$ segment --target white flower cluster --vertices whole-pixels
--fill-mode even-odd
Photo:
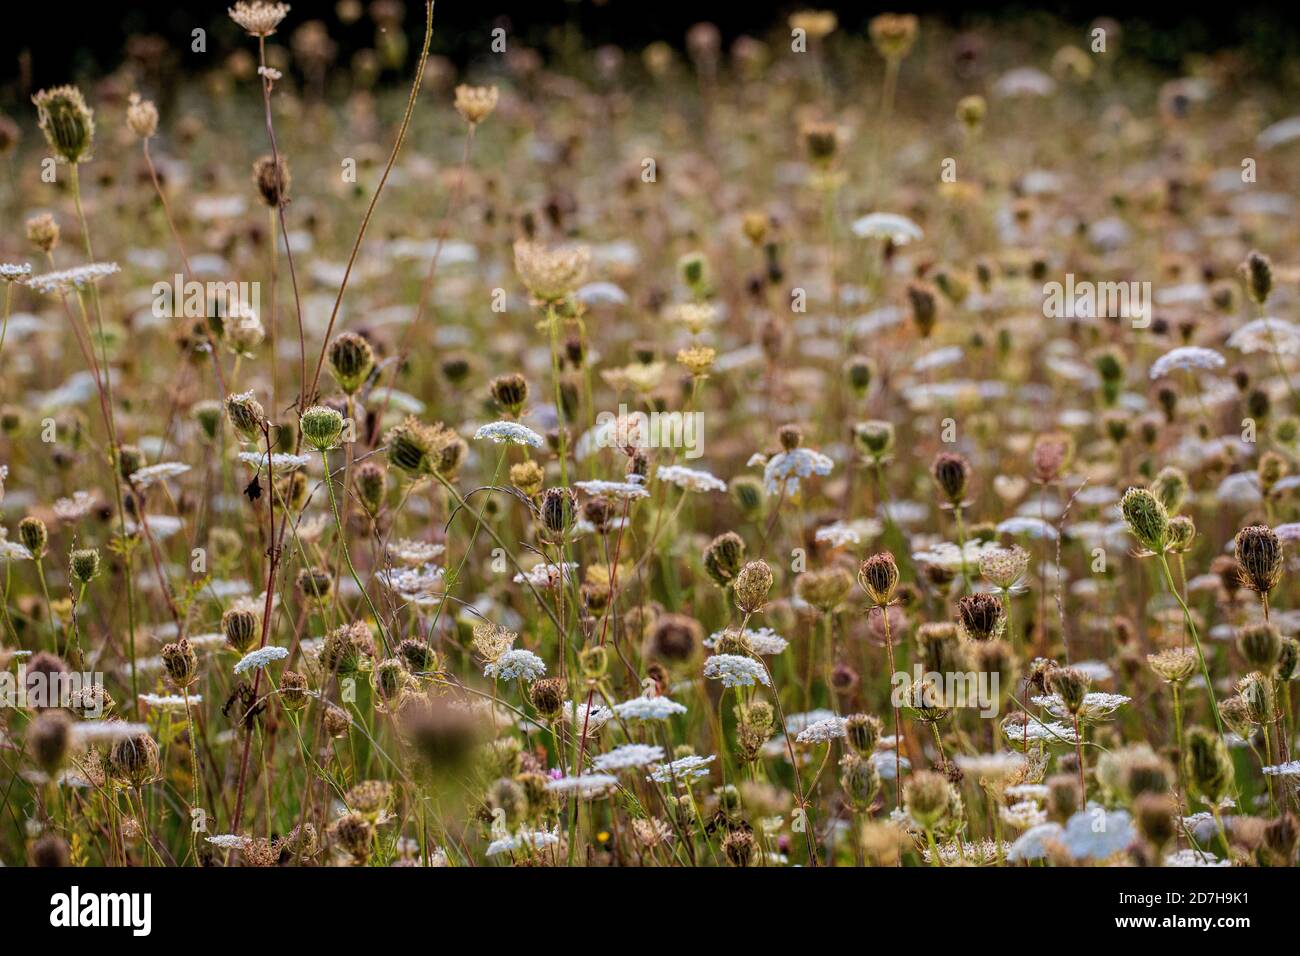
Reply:
[[[550,780],[546,786],[549,791],[559,793],[572,794],[585,799],[594,799],[608,795],[618,788],[618,779],[608,774],[596,773],[590,774],[572,775]]]
[[[659,783],[687,782],[707,776],[709,772],[708,765],[717,758],[714,754],[707,757],[696,755],[690,755],[654,767],[646,780]]]
[[[685,706],[666,697],[658,696],[641,696],[621,703],[615,704],[613,710],[622,720],[642,721],[667,720],[678,714],[684,714],[688,711]]]
[[[842,717],[830,717],[811,723],[796,735],[796,742],[806,744],[828,742],[834,739],[844,738],[846,734],[845,721]]]
[[[577,481],[573,485],[580,490],[592,496],[601,496],[621,500],[631,500],[648,497],[649,493],[643,486],[634,482],[615,482],[602,480]]]
[[[808,448],[798,447],[792,450],[779,452],[767,460],[764,466],[764,481],[766,490],[769,495],[779,495],[784,487],[785,493],[792,496],[798,493],[801,479],[809,478],[813,475],[825,476],[830,474],[834,463],[828,456]]]
[[[252,670],[263,668],[275,661],[285,659],[290,655],[287,648],[271,645],[254,650],[245,655],[233,668],[236,675]]]
[[[706,471],[673,465],[658,467],[656,474],[658,479],[675,485],[683,490],[700,492],[715,491],[725,492],[728,488],[725,482]]]
[[[517,422],[511,421],[498,421],[480,426],[474,434],[474,440],[489,440],[498,444],[504,443],[539,448],[543,447],[545,442],[542,436],[533,430]]]
[[[483,676],[506,681],[511,681],[521,678],[526,681],[531,682],[543,677],[546,672],[545,662],[533,652],[523,649],[514,649],[504,653],[495,661],[489,663],[484,667]]]
[[[1165,377],[1173,371],[1182,370],[1190,371],[1196,369],[1217,369],[1225,367],[1226,359],[1219,353],[1211,349],[1195,346],[1182,346],[1169,351],[1154,362],[1150,370],[1150,378],[1154,380]]]
[[[633,743],[620,746],[609,752],[595,757],[592,762],[593,769],[603,772],[616,772],[620,770],[638,768],[662,761],[665,755],[663,747]]]
[[[731,688],[742,686],[754,686],[757,682],[767,686],[770,682],[765,668],[757,660],[741,655],[722,654],[709,656],[704,663],[704,677],[711,679],[720,679],[724,687]]]
[[[789,646],[789,642],[777,634],[773,629],[767,627],[753,628],[745,628],[744,636],[754,653],[764,656],[770,656],[782,653]],[[712,634],[703,641],[704,646],[711,649],[716,647],[721,638],[727,633],[724,629]]]

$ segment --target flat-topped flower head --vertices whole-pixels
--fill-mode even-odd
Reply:
[[[706,471],[693,469],[682,466],[660,466],[656,472],[656,477],[660,480],[673,484],[684,490],[699,492],[715,491],[724,492],[728,489],[726,483]]]
[[[711,656],[705,660],[703,673],[706,678],[720,680],[725,688],[761,685],[767,686],[770,682],[766,669],[761,663],[750,657],[731,654],[719,654]]]
[[[119,273],[121,269],[117,263],[109,262],[101,262],[30,276],[26,284],[40,293],[57,295],[82,289],[109,276]]]
[[[1150,379],[1155,380],[1164,377],[1175,371],[1211,370],[1224,368],[1227,360],[1219,353],[1211,349],[1193,346],[1183,346],[1174,349],[1157,359],[1152,365],[1150,371]]]
[[[569,297],[582,283],[589,268],[591,256],[590,249],[585,246],[547,246],[537,242],[520,239],[514,245],[515,267],[519,277],[534,299],[545,305],[557,303]]]
[[[0,280],[7,282],[22,282],[32,275],[32,267],[30,263],[0,263]]]
[[[467,123],[474,127],[490,116],[498,104],[499,94],[496,86],[471,86],[463,84],[456,86],[454,105],[457,111]]]
[[[290,6],[284,3],[255,0],[248,2],[241,0],[228,10],[228,15],[251,36],[263,38],[273,35],[281,22],[290,11]]]
[[[480,426],[476,431],[474,436],[475,440],[489,440],[497,444],[510,444],[538,448],[544,447],[545,441],[541,435],[529,428],[517,422],[507,421],[499,421]]]

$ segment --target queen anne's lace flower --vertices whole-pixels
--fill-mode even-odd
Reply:
[[[186,706],[186,698],[181,695],[159,695],[142,693],[138,695],[139,700],[145,705],[155,709],[164,710],[184,710]],[[188,699],[190,706],[202,702],[202,694],[191,694]]]
[[[591,763],[594,770],[606,772],[643,767],[663,760],[665,755],[662,747],[642,744],[625,744],[608,753],[595,757]]]
[[[59,294],[78,289],[121,271],[118,263],[93,263],[68,269],[32,276],[26,281],[29,286],[44,294]]]
[[[766,671],[761,663],[745,656],[729,654],[711,655],[704,663],[704,677],[712,679],[720,679],[726,689],[741,686],[753,686],[757,683],[767,686],[770,682]]]
[[[785,494],[792,495],[797,494],[801,479],[817,475],[824,476],[830,474],[834,463],[828,456],[808,448],[798,447],[789,451],[782,451],[767,459],[764,465],[764,477],[765,487],[769,495],[779,495],[784,487]]]
[[[920,241],[923,237],[923,233],[919,226],[907,217],[892,213],[874,212],[861,217],[853,222],[851,228],[855,235],[862,238],[886,240],[898,247],[914,241]]]
[[[600,480],[576,481],[573,486],[592,496],[599,496],[621,500],[630,500],[649,497],[649,493],[643,486],[634,482],[616,482]]]
[[[592,799],[607,796],[618,787],[618,779],[610,774],[595,773],[563,777],[548,781],[547,786],[548,791],[575,795],[581,798]]]
[[[676,715],[688,712],[685,706],[666,697],[658,696],[641,696],[621,703],[615,704],[613,710],[622,720],[637,721],[667,720]]]
[[[524,849],[539,849],[559,845],[560,839],[557,831],[532,830],[530,831],[521,831],[515,834],[498,837],[491,842],[486,851],[486,856],[493,856],[509,852],[514,852]]]
[[[781,653],[789,646],[789,642],[775,633],[771,628],[763,627],[754,629],[746,628],[744,632],[745,639],[754,653],[764,656],[769,656]],[[704,646],[714,649],[727,631],[716,631],[703,641]]]
[[[1176,370],[1217,369],[1225,367],[1227,361],[1221,354],[1211,349],[1194,346],[1182,346],[1168,352],[1153,363],[1150,370],[1150,378],[1154,380],[1165,377]]]
[[[309,456],[277,452],[270,455],[270,467],[273,473],[278,476],[291,471],[306,467],[312,460]],[[265,468],[268,464],[268,457],[266,452],[257,452],[245,451],[238,454],[239,460],[256,468]]]
[[[699,492],[714,491],[726,492],[727,484],[707,471],[693,469],[681,466],[660,466],[657,470],[656,475],[659,480],[673,484],[682,489]]]
[[[534,681],[544,676],[546,672],[545,662],[533,652],[523,649],[514,649],[505,652],[496,660],[485,665],[483,672],[484,676],[506,681],[512,681],[519,678],[529,682]]]
[[[152,485],[183,474],[191,470],[191,465],[178,462],[163,462],[141,468],[131,473],[129,480],[134,485],[140,488],[146,488]]]
[[[475,440],[489,440],[498,444],[505,443],[540,448],[546,443],[543,437],[533,430],[517,422],[509,421],[499,421],[483,425],[478,428],[474,436]]]
[[[1262,768],[1262,773],[1272,776],[1276,776],[1292,778],[1300,778],[1300,760],[1294,760],[1289,762],[1277,765],[1266,766]]]
[[[540,589],[549,589],[558,586],[561,580],[567,580],[578,567],[577,562],[567,562],[559,566],[543,562],[531,568],[523,574],[516,574],[513,579],[515,583],[529,582],[534,587]]]
[[[222,849],[241,849],[249,845],[251,841],[249,837],[236,834],[219,834],[205,837],[206,842]]]
[[[845,737],[846,733],[844,719],[839,717],[830,717],[814,722],[798,733],[796,740],[800,744],[820,743]]]
[[[1082,721],[1093,721],[1103,719],[1113,714],[1118,708],[1131,701],[1129,696],[1099,692],[1090,692],[1085,695],[1078,717]],[[1059,696],[1055,694],[1031,697],[1035,705],[1046,709],[1054,717],[1064,721],[1070,716]]]
[[[1261,352],[1282,355],[1291,355],[1300,353],[1300,327],[1289,321],[1271,317],[1263,317],[1252,321],[1234,331],[1227,340],[1228,347],[1247,353]]]
[[[709,772],[708,766],[716,759],[716,754],[706,757],[698,755],[690,755],[653,767],[647,780],[659,783],[687,782],[707,776]]]
[[[248,652],[233,668],[236,675],[252,670],[263,668],[275,661],[285,659],[290,655],[287,648],[271,645]]]

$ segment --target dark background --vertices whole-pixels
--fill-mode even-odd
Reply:
[[[545,51],[560,27],[575,26],[590,45],[612,42],[632,50],[659,39],[679,46],[689,25],[704,19],[719,25],[726,43],[741,33],[764,34],[792,10],[808,7],[835,9],[840,15],[840,29],[862,33],[871,16],[886,9],[941,17],[957,26],[985,24],[1027,16],[1058,17],[1082,29],[1097,16],[1110,15],[1125,25],[1124,47],[1174,68],[1186,54],[1237,45],[1260,64],[1274,63],[1300,52],[1300,4],[1269,4],[1249,0],[1216,4],[1131,2],[1109,5],[1070,1],[1048,5],[998,2],[940,3],[917,0],[878,3],[817,0],[778,3],[753,0],[696,3],[650,0],[532,0],[526,3],[489,0],[442,0],[436,4],[434,50],[463,65],[484,52],[492,26],[505,26],[512,38]],[[208,30],[208,56],[221,56],[246,40],[226,15],[224,0],[59,0],[8,0],[0,33],[0,87],[12,87],[19,74],[22,51],[34,86],[94,77],[121,62],[128,35],[158,34],[189,63],[189,33],[197,26]],[[347,29],[339,27],[332,0],[294,0],[289,27],[313,18],[326,21],[343,57],[371,41],[374,26],[367,16]],[[422,36],[424,8],[420,0],[405,0],[407,29],[413,45]]]

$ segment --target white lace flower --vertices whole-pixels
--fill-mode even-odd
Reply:
[[[546,672],[545,662],[533,652],[523,649],[514,649],[504,653],[496,660],[485,665],[483,675],[510,682],[518,678],[531,682],[543,677]]]
[[[663,747],[641,744],[625,744],[607,753],[595,757],[592,762],[593,769],[604,772],[638,768],[662,761],[665,755]]]
[[[606,774],[596,773],[562,777],[548,781],[546,785],[547,790],[558,793],[572,794],[585,799],[599,798],[608,795],[617,789],[618,781],[616,777]]]
[[[143,467],[131,473],[128,481],[140,488],[146,488],[158,483],[183,474],[191,470],[191,465],[178,462],[164,462]]]
[[[560,841],[558,831],[533,830],[531,831],[521,831],[515,834],[498,837],[491,842],[486,851],[486,856],[493,856],[508,852],[513,852],[523,849],[539,849],[557,845]]]
[[[1011,744],[1019,744],[1025,741],[1053,743],[1072,746],[1077,742],[1073,727],[1059,722],[1046,723],[1034,717],[1030,716],[1025,723],[1003,722],[1002,729],[1005,737]]]
[[[545,441],[541,435],[526,426],[514,421],[498,421],[480,426],[474,434],[474,440],[489,440],[498,444],[504,443],[539,448],[544,447]]]
[[[276,452],[270,455],[270,469],[276,476],[306,467],[312,460],[310,456]],[[259,469],[266,467],[268,463],[268,457],[266,452],[243,451],[238,454],[238,460]]]
[[[828,456],[808,448],[798,447],[790,451],[782,451],[767,459],[764,465],[764,477],[765,487],[769,495],[779,495],[784,487],[786,494],[793,495],[799,491],[800,479],[816,475],[824,476],[830,474],[834,463]]]
[[[249,837],[236,834],[219,834],[205,837],[206,842],[222,849],[242,849],[248,846],[251,841]]]
[[[82,745],[106,743],[134,738],[152,733],[149,725],[141,723],[130,723],[118,720],[94,720],[75,723],[71,729],[77,742]]]
[[[575,481],[573,486],[592,496],[601,496],[621,500],[629,500],[648,497],[649,493],[643,486],[634,482],[615,482],[602,480]]]
[[[531,583],[533,587],[540,589],[550,589],[558,586],[561,580],[567,580],[578,567],[577,562],[567,562],[559,566],[544,562],[536,565],[523,574],[516,574],[513,579],[515,583]]]
[[[95,505],[97,500],[92,493],[82,490],[78,490],[69,498],[58,498],[53,505],[53,512],[61,521],[69,523],[77,521],[89,514]]]
[[[1271,317],[1264,317],[1254,320],[1234,331],[1227,340],[1228,347],[1247,353],[1261,352],[1282,355],[1291,355],[1300,353],[1300,327],[1288,321]]]
[[[570,700],[563,705],[562,712],[568,719],[570,724],[578,733],[582,733],[585,726],[587,736],[592,736],[614,717],[614,712],[607,707],[594,704],[589,707],[585,702],[577,702]]]
[[[828,742],[834,739],[846,737],[845,720],[839,717],[831,717],[814,722],[798,733],[796,737],[796,742],[804,744]]]
[[[1170,372],[1178,370],[1217,369],[1225,367],[1226,359],[1219,353],[1211,349],[1194,346],[1182,346],[1168,352],[1153,363],[1150,370],[1150,379],[1155,380],[1167,376]]]
[[[1094,721],[1103,719],[1113,714],[1118,708],[1131,701],[1129,696],[1099,692],[1090,692],[1085,695],[1078,717],[1083,721]],[[1037,706],[1045,708],[1051,715],[1059,720],[1069,719],[1070,715],[1058,694],[1031,697],[1032,702]]]
[[[781,653],[789,646],[789,642],[778,635],[770,627],[753,628],[746,628],[743,635],[754,653],[764,656],[769,656]],[[703,641],[704,646],[711,649],[715,648],[722,637],[726,634],[726,630],[720,630],[712,634]]]
[[[251,670],[263,668],[275,661],[282,660],[290,656],[287,648],[271,645],[254,650],[245,655],[234,667],[234,673],[238,675]]]
[[[887,240],[898,247],[914,241],[920,241],[923,237],[923,232],[917,224],[907,217],[892,213],[874,212],[859,218],[853,222],[851,228],[855,235],[861,238]]]
[[[1229,867],[1233,865],[1230,860],[1221,860],[1212,852],[1191,848],[1184,848],[1165,855],[1163,863],[1165,867]]]
[[[28,263],[19,264],[11,263],[0,263],[0,279],[11,282],[23,280],[32,274],[32,266]]]
[[[442,544],[403,538],[388,543],[387,550],[389,555],[403,564],[413,567],[425,565],[431,565],[433,561],[444,553],[446,547]]]
[[[704,677],[712,679],[720,679],[724,687],[753,686],[757,683],[768,685],[769,679],[766,671],[762,664],[749,657],[731,654],[711,655],[704,663]]]
[[[687,713],[687,708],[683,705],[663,696],[641,696],[621,703],[615,704],[613,710],[622,720],[639,721],[668,720],[674,715]]]
[[[0,536],[0,560],[10,561],[21,560],[34,560],[34,556],[24,545],[7,539],[6,537]]]
[[[145,705],[155,709],[174,711],[178,710],[183,711],[186,706],[186,698],[181,695],[159,695],[143,693],[138,695],[139,700]],[[202,694],[193,694],[188,699],[190,704],[202,703]]]
[[[956,755],[954,759],[957,765],[966,775],[975,779],[995,783],[1013,776],[1022,769],[1025,763],[1024,757],[1017,753],[1004,752],[992,754]]]
[[[117,263],[106,262],[89,264],[68,269],[32,276],[26,281],[29,286],[45,294],[56,294],[78,289],[121,271]]]
[[[726,492],[727,484],[707,471],[693,469],[681,466],[660,466],[657,470],[656,475],[659,480],[669,482],[684,490],[701,492],[712,491]]]
[[[998,808],[1002,821],[1018,829],[1026,830],[1047,822],[1047,814],[1036,801],[1026,800]]]
[[[1276,776],[1292,778],[1300,777],[1300,760],[1296,760],[1285,763],[1276,765],[1266,766],[1262,768],[1262,773],[1272,776]]]
[[[690,755],[653,767],[647,780],[659,783],[687,782],[708,776],[710,764],[716,759],[715,755],[708,756]]]

